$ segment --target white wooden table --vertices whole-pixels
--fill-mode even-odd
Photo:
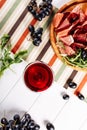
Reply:
[[[4,116],[5,115],[9,120],[15,113],[19,113],[21,116],[26,112],[28,112],[36,122],[40,125],[42,130],[46,130],[46,127],[44,123],[45,121],[49,121],[53,123],[55,127],[56,130],[65,130],[63,129],[72,130],[87,130],[87,104],[84,102],[80,100],[74,95],[67,90],[60,86],[55,82],[53,82],[52,86],[48,89],[42,92],[34,92],[27,88],[24,82],[23,76],[24,70],[24,69],[27,64],[26,62],[22,62],[22,63],[14,65],[12,65],[13,72],[10,70],[6,70],[6,71],[0,80],[0,85],[1,89],[0,94],[0,118]],[[64,100],[62,97],[62,93],[66,93],[70,96],[69,100]]]

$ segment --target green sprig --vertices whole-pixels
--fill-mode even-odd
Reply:
[[[21,51],[16,54],[14,54],[10,51],[11,49],[11,45],[9,39],[10,41],[10,36],[7,34],[5,34],[1,37],[0,42],[0,76],[2,76],[2,75],[6,69],[10,67],[10,65],[15,64],[13,63],[18,63],[22,62],[23,59],[22,58],[26,55],[28,51],[26,50]]]

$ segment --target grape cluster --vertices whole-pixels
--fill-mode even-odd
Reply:
[[[31,37],[33,41],[33,43],[35,46],[39,46],[39,44],[40,44],[42,40],[41,41],[43,30],[43,28],[39,27],[39,28],[35,30],[34,26],[33,25],[29,25],[29,27],[28,28],[31,33]]]
[[[47,16],[49,16],[51,14],[53,6],[52,8],[52,0],[43,0],[42,3],[38,4],[40,5],[38,7],[37,4],[36,0],[31,0],[28,6],[28,10],[34,17],[35,18],[40,21]]]
[[[30,114],[26,113],[21,119],[19,114],[16,114],[12,117],[14,118],[10,120],[6,120],[8,119],[4,117],[2,118],[1,119],[1,124],[0,122],[1,127],[0,125],[0,130],[39,130],[40,128],[40,126],[36,123],[35,122],[31,117]]]

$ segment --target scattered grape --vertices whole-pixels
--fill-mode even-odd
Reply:
[[[55,130],[55,129],[52,123],[47,123],[46,127],[47,129],[48,130]]]
[[[76,83],[72,81],[68,81],[68,85],[70,88],[74,88],[73,89],[77,87],[77,84]]]
[[[81,93],[77,93],[79,94],[77,95],[80,100],[84,100],[85,98]]]
[[[63,98],[64,100],[68,100],[69,99],[69,95],[65,93],[64,95],[63,93]]]

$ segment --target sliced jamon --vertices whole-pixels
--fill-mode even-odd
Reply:
[[[70,12],[63,12],[64,15],[62,20],[64,20],[69,16]]]
[[[83,26],[87,24],[87,20],[85,21],[84,22],[82,25]]]
[[[68,28],[59,32],[57,32],[57,35],[60,39],[60,37],[67,36],[70,30],[70,28]]]
[[[54,28],[57,28],[59,25],[64,15],[63,13],[57,13],[54,17],[53,22]]]
[[[86,33],[84,34],[74,34],[73,38],[74,38],[75,41],[83,44],[87,45],[87,34]]]
[[[82,9],[82,5],[78,5],[74,8],[73,9],[71,12],[71,13],[75,13],[80,14],[80,12]]]
[[[79,19],[82,24],[85,20],[86,18],[85,12],[83,12],[82,7],[81,5],[77,5],[71,12],[71,13],[75,13],[79,15]]]
[[[83,27],[83,32],[86,33],[87,33],[87,25],[86,23]]]
[[[75,53],[75,52],[70,46],[64,45],[64,48],[59,48],[60,53],[64,55],[64,54],[67,55],[74,55]]]
[[[69,14],[68,19],[71,24],[77,20],[79,19],[79,14],[75,13],[70,13],[70,16]]]
[[[74,43],[74,39],[73,39],[72,35],[67,35],[69,36],[61,37],[60,36],[60,40],[65,44],[69,46],[73,43]]]
[[[66,54],[69,55],[74,55],[75,53],[75,51],[69,46],[65,45],[64,48],[65,46]]]
[[[80,15],[79,20],[80,18],[80,23],[82,23],[86,20],[86,16],[84,12],[82,11],[84,10],[80,10]]]
[[[87,33],[87,24],[83,25],[82,27],[82,25],[77,27],[77,28],[74,33],[75,34],[82,34]]]
[[[85,11],[86,21],[87,19],[87,7]]]
[[[79,22],[79,20],[78,20],[74,22],[71,26],[66,29],[61,30],[63,31],[56,32],[58,37],[68,36],[66,35],[71,34],[74,32],[74,31],[76,27]]]
[[[71,48],[76,51],[78,47],[79,48],[85,48],[86,46],[80,43],[73,42],[75,43],[71,44]]]
[[[69,28],[71,24],[70,23],[68,19],[66,18],[60,25],[56,30],[58,32],[68,28],[68,26]]]

